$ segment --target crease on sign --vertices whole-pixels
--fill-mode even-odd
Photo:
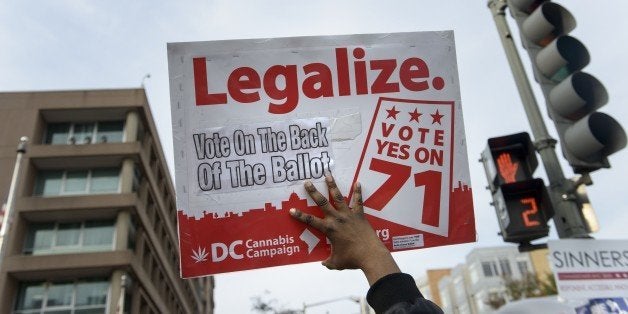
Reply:
[[[255,40],[254,43],[257,44],[261,44],[269,42],[273,40],[272,38],[261,38],[263,39]]]
[[[361,116],[359,112],[340,116],[332,118],[331,125],[331,130],[330,135],[333,142],[345,141],[354,139],[361,134],[362,130]]]
[[[184,140],[184,137],[180,135],[177,133],[176,133],[172,135],[174,136],[173,137],[175,141],[176,143],[176,141],[180,141]]]
[[[241,117],[235,117],[227,119],[222,125],[234,125],[247,124],[265,122],[277,122],[294,119],[298,118],[294,115],[292,115],[287,117],[285,116],[261,117],[263,116]]]
[[[340,108],[342,109],[326,110],[315,112],[307,112],[295,113],[287,116],[265,117],[260,116],[242,117],[233,117],[224,121],[221,125],[234,125],[267,122],[273,122],[288,121],[298,119],[305,119],[325,117],[329,118],[331,123],[330,136],[330,140],[336,142],[350,140],[354,139],[361,134],[362,130],[361,114],[357,109],[353,108]],[[201,120],[198,125],[211,124],[215,121],[205,120]]]

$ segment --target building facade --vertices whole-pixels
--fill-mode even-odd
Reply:
[[[419,289],[425,298],[430,300],[435,303],[441,307],[444,305],[441,299],[441,295],[438,284],[441,279],[451,274],[451,268],[447,268],[445,269],[431,269],[427,270],[426,275],[420,278],[416,282]]]
[[[0,313],[213,313],[213,277],[183,280],[179,276],[175,193],[145,92],[142,88],[111,90],[20,92],[0,93],[0,201],[6,202],[16,158],[16,147],[21,136],[30,138],[17,180],[12,222],[3,243],[4,256],[0,256]]]
[[[519,253],[517,248],[513,246],[499,247],[477,248],[472,250],[467,256],[464,264],[460,264],[453,268],[450,275],[442,277],[438,282],[438,290],[440,295],[441,305],[445,313],[465,314],[484,313],[490,313],[494,311],[486,302],[492,297],[500,297],[507,303],[507,298],[504,278],[519,280],[523,279],[529,276],[535,276],[541,281],[546,281],[551,272],[547,258],[547,250],[539,250],[528,253]]]

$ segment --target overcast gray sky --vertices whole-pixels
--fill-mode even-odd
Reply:
[[[340,34],[454,30],[476,216],[478,243],[398,253],[394,254],[402,269],[415,276],[423,274],[426,269],[450,267],[462,262],[471,248],[502,245],[493,208],[489,206],[490,198],[481,164],[476,162],[489,137],[530,130],[489,11],[484,0],[394,1],[296,1],[292,0],[238,1],[115,1],[58,0],[54,1],[4,1],[0,3],[0,91],[13,91],[139,87],[145,74],[150,73],[152,77],[144,82],[169,165],[173,163],[166,44],[170,42]],[[302,304],[348,296],[363,296],[369,286],[359,271],[330,272],[317,263],[217,275],[215,297],[217,314],[249,313],[251,304],[250,297],[257,295],[277,299],[277,305],[287,308],[300,308]],[[591,63],[585,70],[600,79],[609,91],[610,103],[601,110],[614,117],[628,129],[628,91],[625,77],[628,70],[628,42],[624,33],[628,28],[628,2],[624,0],[572,1],[561,1],[574,14],[579,24],[573,34],[588,47],[592,57]],[[628,172],[628,149],[610,157],[613,168],[593,173],[594,184],[588,190],[602,228],[595,237],[600,239],[625,238],[628,219],[626,176]],[[314,308],[307,313],[358,313],[358,306],[349,301],[341,301]],[[565,165],[565,172],[571,176],[571,170]],[[544,104],[537,88],[539,103]],[[553,230],[550,238],[557,238]],[[543,176],[541,168],[536,172]]]

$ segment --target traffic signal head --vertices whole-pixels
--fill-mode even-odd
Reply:
[[[568,11],[563,9],[560,5],[546,1],[536,6],[530,14],[528,18],[523,22],[522,29],[523,34],[533,43],[543,47],[547,45],[559,36],[571,32],[576,26],[576,20]],[[526,10],[529,10],[529,5]]]
[[[531,178],[538,165],[538,161],[535,152],[534,146],[527,131],[506,136],[496,137],[488,139],[488,144],[482,155],[482,160],[485,166],[486,173],[489,180],[489,184],[491,191],[495,191],[500,185],[517,181],[523,181]]]
[[[627,141],[625,132],[619,123],[609,115],[595,111],[608,102],[608,95],[603,85],[594,76],[580,71],[590,62],[590,56],[585,46],[577,38],[566,35],[576,27],[576,20],[567,9],[550,1],[528,0],[508,0],[508,6],[520,29],[523,46],[528,50],[534,72],[535,78],[540,84],[547,102],[548,114],[555,124],[558,133],[563,154],[576,173],[587,173],[602,168],[610,167],[607,157],[625,147]]]
[[[553,83],[559,83],[571,74],[584,68],[590,61],[590,56],[585,46],[580,41],[573,37],[564,35],[558,37],[543,48],[539,50],[538,54],[536,55],[535,62],[536,67],[542,76],[539,81],[549,80]]]
[[[493,198],[493,202],[497,215],[502,237],[506,242],[525,243],[548,235],[549,229],[547,222],[554,214],[552,205],[542,179],[533,178],[534,169],[538,166],[538,162],[533,144],[528,133],[523,132],[505,136],[490,138],[487,147],[482,154],[482,159]]]
[[[516,7],[518,11],[520,11],[526,14],[530,14],[531,13],[539,6],[543,3],[547,1],[548,0],[509,0],[508,3],[509,7]]]

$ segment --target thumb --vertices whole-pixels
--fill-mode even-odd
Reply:
[[[322,265],[331,270],[337,269],[335,265],[336,264],[332,262],[332,258],[330,255],[330,257],[323,261],[322,264]]]

